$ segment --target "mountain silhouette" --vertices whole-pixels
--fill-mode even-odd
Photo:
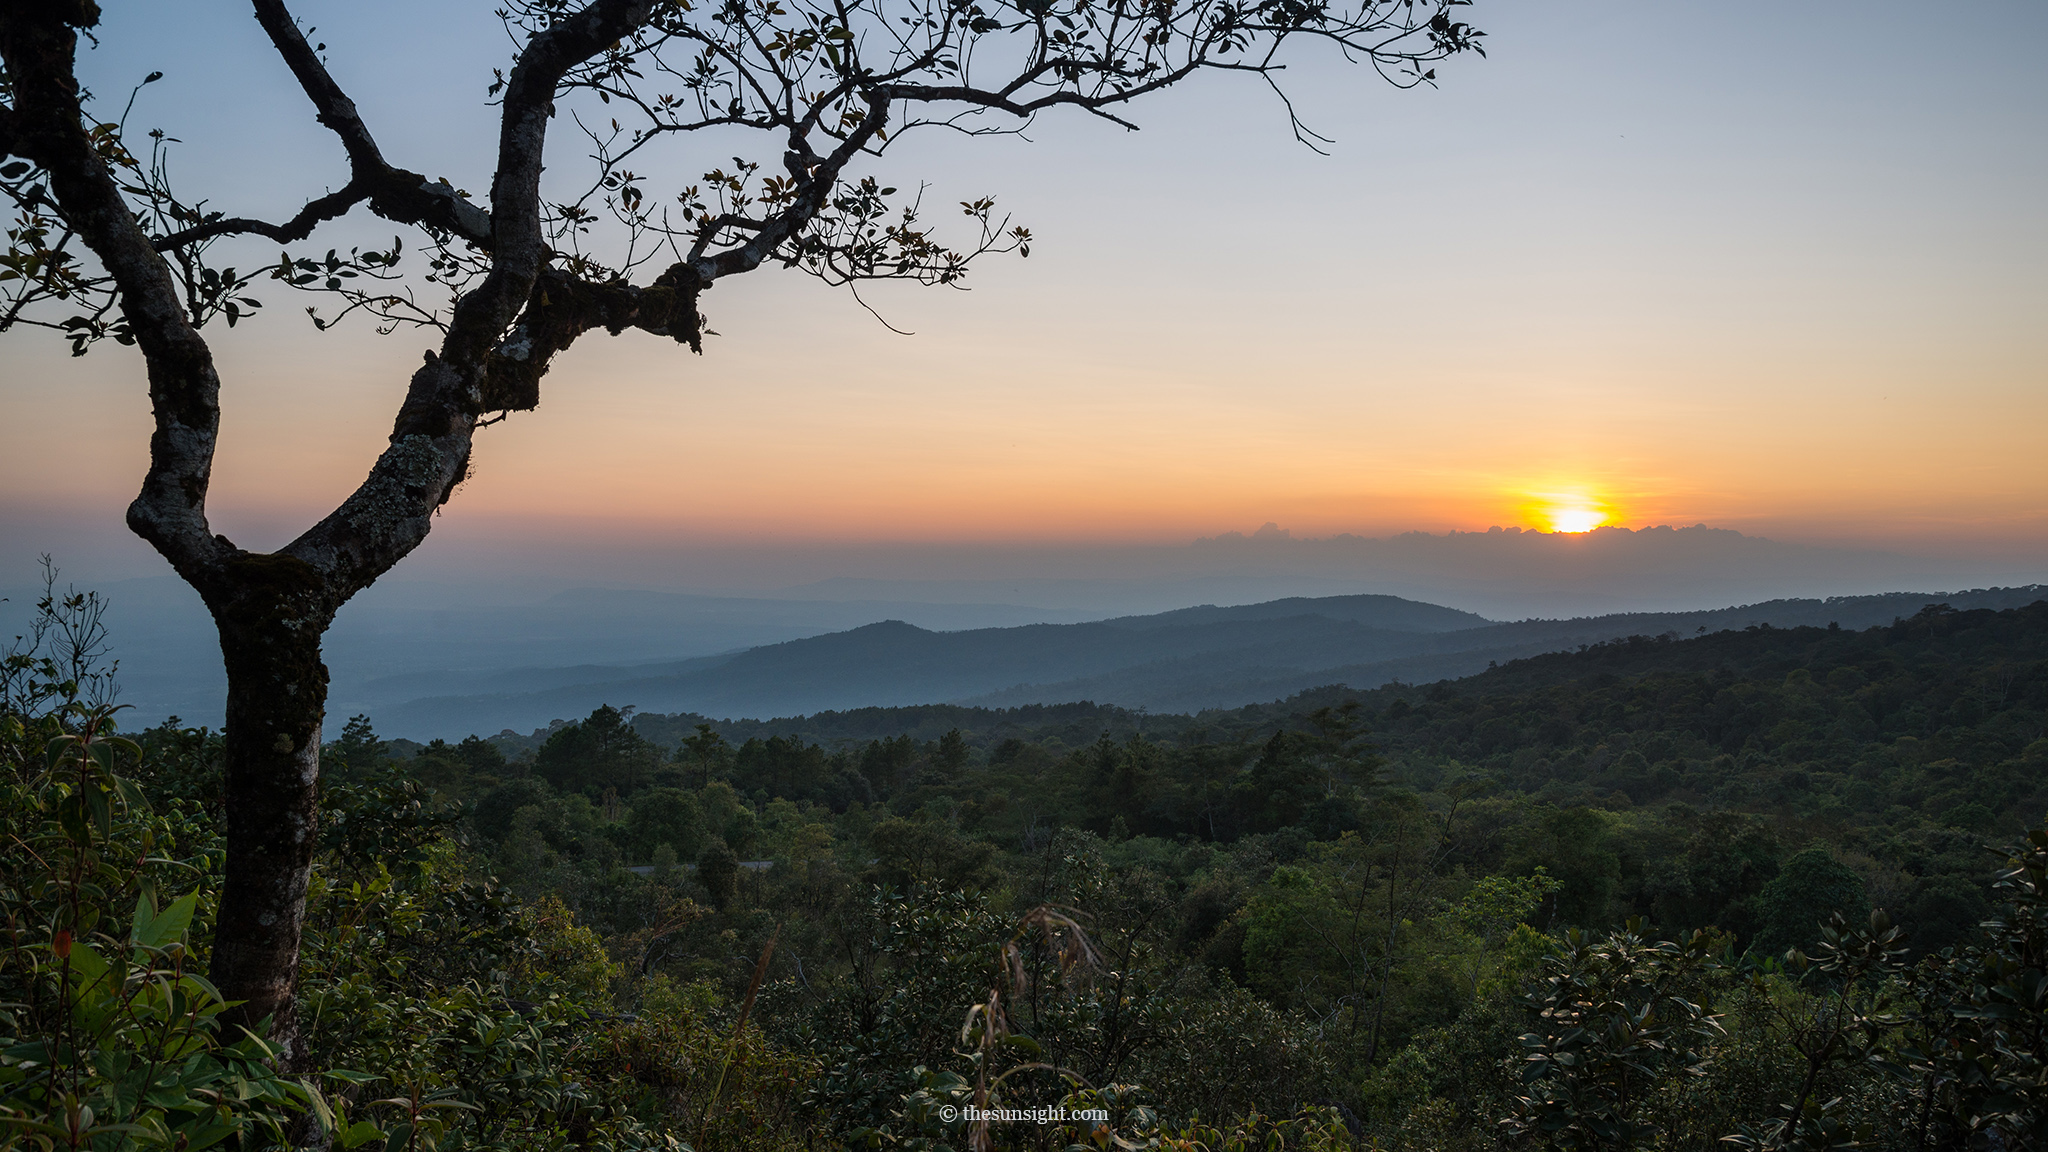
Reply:
[[[1471,674],[1499,662],[1632,635],[1694,634],[1756,626],[1838,625],[1859,629],[1913,614],[1929,603],[1946,602],[1958,608],[2012,608],[2044,598],[2048,589],[2034,587],[1945,594],[1923,593],[1776,601],[1707,611],[1621,614],[1562,620],[1491,621],[1470,613],[1385,595],[1296,598],[1232,607],[1205,606],[1097,622],[935,631],[895,619],[715,657],[633,667],[533,669],[481,678],[468,693],[459,674],[437,679],[457,692],[427,695],[379,711],[378,724],[386,732],[418,739],[533,728],[607,703],[652,712],[692,712],[708,716],[766,718],[862,707],[946,703],[1004,706],[1084,700],[1173,711],[1240,706],[1335,682],[1365,689],[1393,681],[1425,682]]]

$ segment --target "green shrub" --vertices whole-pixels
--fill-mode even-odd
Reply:
[[[0,713],[0,748],[45,747],[41,761],[4,764],[0,817],[0,909],[5,935],[0,977],[0,1146],[201,1149],[232,1140],[247,1148],[281,1141],[306,1118],[339,1123],[313,1080],[281,1074],[273,1050],[254,1034],[225,1035],[216,1017],[229,1005],[205,978],[203,948],[221,856],[217,841],[180,807],[154,814],[134,784],[115,771],[139,757],[137,745],[109,734],[112,709],[87,707],[73,698],[39,718]]]

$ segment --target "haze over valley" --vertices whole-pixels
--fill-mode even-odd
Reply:
[[[2037,596],[2027,563],[1794,545],[1715,528],[1598,528],[1581,533],[1519,531],[1302,539],[1274,525],[1173,547],[1102,549],[1023,557],[961,551],[944,561],[914,550],[888,568],[881,554],[829,557],[846,575],[719,594],[580,584],[537,594],[534,572],[511,584],[392,577],[348,606],[327,639],[332,716],[369,714],[387,734],[419,740],[538,728],[603,705],[759,720],[834,709],[950,702],[992,706],[1087,701],[1160,711],[1190,711],[1268,701],[1323,684],[1421,683],[1467,675],[1494,662],[1626,636],[1803,624],[1866,628],[1939,601],[1962,607],[2019,607]],[[211,624],[191,590],[170,578],[138,578],[102,585],[132,721],[218,724],[223,681]],[[14,588],[0,606],[0,623],[18,626],[36,600],[33,588]]]

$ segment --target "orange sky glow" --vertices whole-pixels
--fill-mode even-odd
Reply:
[[[1714,366],[1689,365],[1653,390],[1630,378],[1597,381],[1569,362],[1529,365],[1520,378],[1495,379],[1467,364],[1384,366],[1362,382],[1352,367],[1296,353],[1251,388],[1230,383],[1239,366],[1195,356],[1133,372],[1002,348],[964,382],[943,366],[978,339],[968,297],[945,301],[967,332],[904,339],[862,331],[858,317],[831,318],[809,342],[749,344],[751,315],[702,360],[633,336],[583,345],[551,378],[542,408],[482,432],[472,476],[443,515],[508,526],[574,523],[582,533],[735,539],[1172,541],[1279,522],[1300,536],[1484,529],[1495,524],[1547,530],[1704,523],[1792,539],[1861,541],[1914,550],[1958,541],[2038,548],[2044,537],[2043,400],[1989,383],[1976,389],[2008,417],[1979,423],[1939,390],[1895,381],[1886,400],[1847,380],[1815,386],[1792,367],[1700,399]],[[229,405],[213,503],[217,523],[250,546],[273,546],[346,495],[375,453],[415,351],[401,338],[331,337],[336,355],[299,363],[297,344],[278,331],[224,343]],[[78,364],[53,349],[36,361],[85,379],[39,402],[6,432],[12,495],[78,500],[84,490],[115,511],[131,492],[148,425],[123,353]],[[103,413],[90,437],[49,434],[83,406]],[[850,372],[830,360],[849,341],[867,352]],[[1778,415],[1765,427],[1752,414],[1767,403]],[[1171,347],[1171,324],[1147,335]]]
[[[1111,125],[1047,118],[1030,140],[944,141],[900,159],[904,179],[933,178],[933,204],[994,188],[1039,237],[1031,257],[976,266],[967,293],[877,285],[865,299],[911,338],[891,333],[848,297],[771,268],[716,286],[701,303],[717,334],[701,358],[646,334],[585,337],[545,379],[542,406],[480,433],[473,474],[443,519],[509,537],[698,540],[1173,542],[1277,523],[1298,536],[1704,524],[1784,539],[2048,559],[2048,235],[2037,195],[2048,174],[2047,20],[2038,5],[2001,5],[2003,36],[1963,73],[1927,69],[1916,24],[1837,2],[1771,16],[1773,36],[1754,36],[1759,9],[1574,2],[1487,10],[1493,55],[1446,71],[1440,89],[1398,93],[1336,69],[1302,72],[1300,101],[1339,142],[1328,158],[1308,152],[1244,86],[1202,86],[1130,135]],[[276,548],[343,499],[375,458],[425,338],[309,330],[297,301],[266,284],[259,321],[216,332],[225,417],[211,510],[216,526],[249,548]],[[75,508],[113,533],[141,475],[150,415],[137,357],[111,345],[77,361],[44,332],[5,337],[0,512]],[[279,74],[224,66],[174,71],[139,114],[177,130],[191,171],[236,171],[287,158],[276,188],[228,196],[230,210],[286,210],[334,179],[338,155]],[[386,46],[380,22],[339,8],[320,22],[340,68],[388,67],[408,82],[462,72],[444,121],[365,97],[393,156],[434,155],[459,185],[486,187],[487,167],[460,142],[493,137],[477,84],[501,46],[452,30],[487,5],[408,47]],[[374,221],[321,242],[388,242]],[[109,35],[111,54],[153,40]],[[479,59],[441,66],[451,44]],[[1231,222],[1270,211],[1272,227]]]

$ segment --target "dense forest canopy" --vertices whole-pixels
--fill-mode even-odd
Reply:
[[[2048,613],[2041,605],[2011,613],[1929,611],[1872,631],[1755,628],[1692,638],[1637,638],[1519,661],[1464,680],[1359,693],[1333,686],[1274,704],[1189,716],[1146,715],[1086,704],[994,710],[948,706],[863,710],[776,721],[715,721],[701,716],[623,716],[613,708],[533,736],[415,747],[413,765],[454,797],[490,798],[503,750],[558,790],[596,802],[627,779],[699,786],[724,777],[758,806],[777,798],[843,813],[880,804],[901,815],[939,814],[965,834],[1016,849],[1039,827],[1080,827],[1101,836],[1226,845],[1256,834],[1330,838],[1357,827],[1362,810],[1391,789],[1443,804],[1462,794],[1457,863],[1483,874],[1538,863],[1571,882],[1561,904],[1578,924],[1600,925],[1641,913],[1676,928],[1714,924],[1745,936],[1756,928],[1751,900],[1784,860],[1816,841],[1831,846],[1880,905],[1908,915],[1921,947],[1951,942],[1988,911],[1974,878],[1991,867],[1978,843],[2029,826],[2048,806],[2043,729]],[[1547,856],[1545,822],[1576,822],[1576,861]],[[629,718],[636,750],[580,753],[586,743],[610,739]],[[1708,879],[1725,865],[1687,854],[1748,852],[1734,876]]]
[[[323,751],[328,812],[309,922],[309,1044],[335,1076],[317,1095],[341,1136],[424,1132],[440,1146],[945,1147],[1303,1147],[2012,1148],[2043,1140],[2048,1020],[2048,832],[2048,728],[2048,601],[2006,612],[1930,609],[1875,629],[1773,628],[1626,640],[1517,661],[1462,680],[1357,692],[1335,686],[1271,704],[1193,715],[1152,715],[1087,704],[995,710],[937,706],[738,722],[610,707],[537,733],[418,745],[384,740],[359,716]],[[203,924],[218,866],[219,736],[173,723],[115,738],[59,667],[10,663],[10,836],[101,868],[107,913],[65,940],[126,933],[138,969],[167,987],[201,969],[204,933],[157,925],[158,907]],[[23,857],[7,866],[17,1041],[58,1019],[51,968],[62,884]],[[183,1042],[251,1102],[227,1117],[250,1147],[306,1131],[313,1093],[268,1074],[257,1050],[195,1024]],[[973,1103],[1104,1108],[1109,1123],[975,1125],[959,1117]],[[10,1122],[24,1123],[56,1085],[15,1047],[4,1058]],[[71,763],[108,763],[104,822],[69,818]],[[66,752],[28,755],[31,734],[63,729]],[[115,861],[140,836],[159,845],[139,866]]]

